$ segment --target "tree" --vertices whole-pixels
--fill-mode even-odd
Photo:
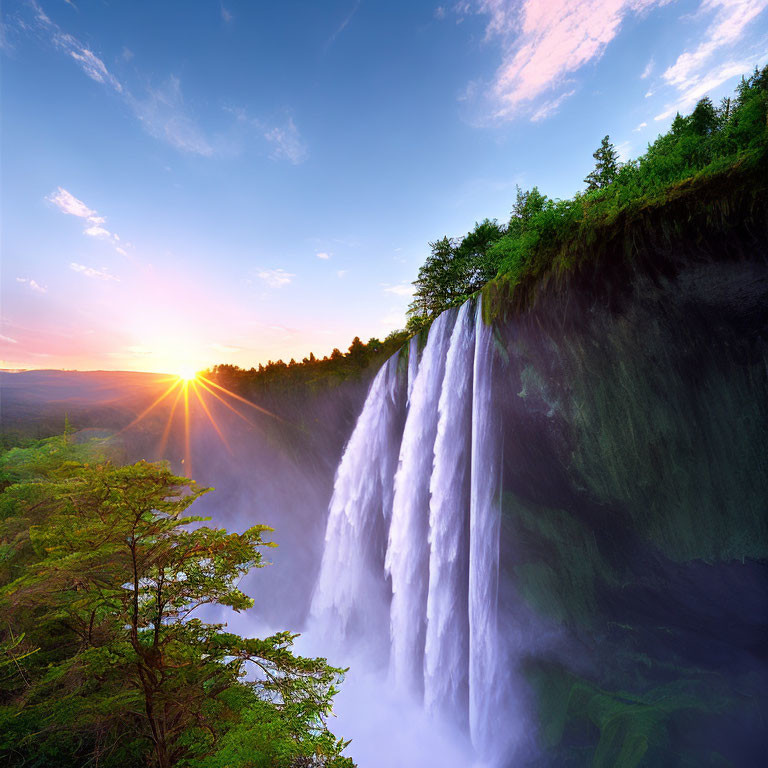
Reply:
[[[703,137],[708,135],[718,128],[720,122],[717,111],[709,97],[705,97],[698,101],[689,119],[690,129],[696,134]]]
[[[731,97],[723,97],[720,103],[720,107],[718,111],[718,123],[721,128],[727,124],[731,118],[732,108],[732,101]]]
[[[493,259],[489,258],[489,251],[492,245],[500,239],[505,233],[505,228],[495,220],[484,219],[482,222],[476,223],[474,229],[467,233],[455,249],[455,256],[460,277],[461,283],[459,290],[462,295],[468,295],[480,289],[485,283],[496,275],[498,265]]]
[[[523,191],[518,185],[516,188],[516,199],[511,214],[509,225],[509,232],[515,235],[519,235],[527,229],[532,218],[543,210],[548,201],[547,196],[541,193],[536,185],[530,190]]]
[[[426,318],[443,310],[459,292],[459,271],[455,256],[455,243],[451,238],[445,237],[429,244],[431,253],[420,269],[418,277],[414,284],[416,288],[413,300],[408,310],[409,317]]]
[[[365,357],[366,349],[366,345],[362,342],[360,338],[355,336],[348,350],[348,356],[351,360],[351,361],[359,364]]]
[[[602,139],[600,147],[593,154],[596,164],[594,170],[583,180],[587,185],[587,192],[606,187],[614,181],[619,171],[618,154],[610,141],[610,137],[607,135]]]
[[[264,566],[260,549],[274,545],[261,538],[270,528],[258,524],[239,534],[204,526],[205,518],[184,515],[191,504],[209,490],[173,473],[164,465],[143,462],[123,467],[108,464],[63,466],[57,476],[9,485],[0,497],[0,540],[13,551],[26,551],[26,568],[0,591],[0,610],[9,625],[26,629],[25,643],[46,645],[46,668],[26,676],[15,694],[7,688],[4,697],[11,700],[10,719],[34,722],[34,730],[20,738],[33,753],[74,738],[74,752],[97,759],[120,752],[115,764],[130,765],[130,755],[150,753],[157,768],[166,768],[215,757],[230,730],[281,725],[283,761],[271,755],[269,765],[290,765],[294,758],[311,757],[310,765],[352,766],[340,753],[346,744],[330,735],[325,724],[342,670],[328,665],[324,659],[303,658],[290,652],[295,635],[283,631],[265,639],[241,637],[192,615],[202,606],[214,604],[242,612],[254,604],[236,585],[251,568]],[[19,654],[33,649],[20,645]]]

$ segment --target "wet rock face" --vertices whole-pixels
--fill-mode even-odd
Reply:
[[[541,761],[559,765],[758,765],[768,746],[760,713],[766,711],[768,624],[768,352],[768,269],[757,262],[691,264],[673,279],[637,278],[618,303],[579,293],[544,297],[529,311],[495,325],[499,359],[493,397],[503,423],[502,599],[511,627],[525,625],[510,662],[521,666],[537,701]]]

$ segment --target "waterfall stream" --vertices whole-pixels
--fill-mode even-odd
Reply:
[[[360,632],[373,638],[384,637],[388,634],[388,617],[379,609],[389,601],[389,589],[383,569],[386,540],[392,506],[393,482],[399,441],[405,405],[404,383],[398,371],[398,359],[396,355],[387,361],[374,379],[362,411],[338,468],[329,510],[324,553],[311,607],[311,614],[328,638],[341,645]]]
[[[429,711],[443,711],[466,720],[468,703],[468,559],[466,546],[469,530],[472,392],[472,363],[474,352],[474,324],[468,303],[461,307],[451,338],[438,408],[438,423],[430,488],[429,521],[429,582],[424,673],[425,705]]]
[[[390,359],[376,376],[338,469],[329,513],[323,558],[311,608],[312,618],[324,633],[348,644],[377,648],[378,662],[388,666],[393,689],[418,700],[429,715],[457,724],[470,736],[478,757],[487,757],[494,738],[492,720],[496,705],[499,518],[498,494],[501,439],[490,405],[494,354],[492,331],[483,324],[479,300],[439,315],[431,328],[420,359],[417,337],[409,342],[407,367],[399,365],[399,354]]]
[[[392,596],[390,615],[391,656],[390,661],[391,679],[398,690],[418,692],[423,688],[423,660],[426,624],[426,610],[429,575],[429,509],[430,479],[433,462],[433,448],[437,431],[438,406],[451,328],[455,313],[446,311],[435,322],[430,332],[413,387],[401,443],[398,467],[394,482],[394,498],[385,567],[391,576]]]

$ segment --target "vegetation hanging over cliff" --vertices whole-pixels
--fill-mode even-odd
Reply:
[[[537,278],[550,269],[574,267],[577,251],[601,241],[610,225],[626,226],[635,213],[668,204],[684,192],[695,197],[699,188],[707,196],[721,179],[721,196],[736,176],[762,168],[768,145],[768,66],[741,80],[734,98],[725,98],[717,108],[709,98],[702,98],[688,117],[677,115],[668,133],[659,136],[639,158],[621,165],[607,135],[594,155],[596,168],[586,177],[587,190],[567,200],[551,200],[536,187],[526,191],[519,189],[508,224],[485,219],[463,238],[444,237],[430,244],[431,253],[419,273],[407,328],[416,331],[445,309],[461,303],[495,277],[503,275],[509,288]]]

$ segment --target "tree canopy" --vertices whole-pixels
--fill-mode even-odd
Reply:
[[[6,765],[79,766],[88,761],[104,766],[220,766],[238,767],[315,765],[348,768],[353,762],[340,754],[347,743],[334,737],[325,725],[343,670],[328,665],[324,659],[299,657],[291,651],[295,635],[284,631],[263,639],[242,637],[198,616],[201,607],[214,605],[241,612],[254,604],[237,586],[249,569],[263,567],[262,550],[273,545],[262,537],[272,529],[258,524],[238,534],[205,525],[206,519],[186,514],[191,504],[210,490],[172,473],[166,465],[141,462],[127,466],[79,461],[82,450],[57,437],[23,452],[11,450],[0,461],[5,486],[0,496],[0,650],[0,752]]]

